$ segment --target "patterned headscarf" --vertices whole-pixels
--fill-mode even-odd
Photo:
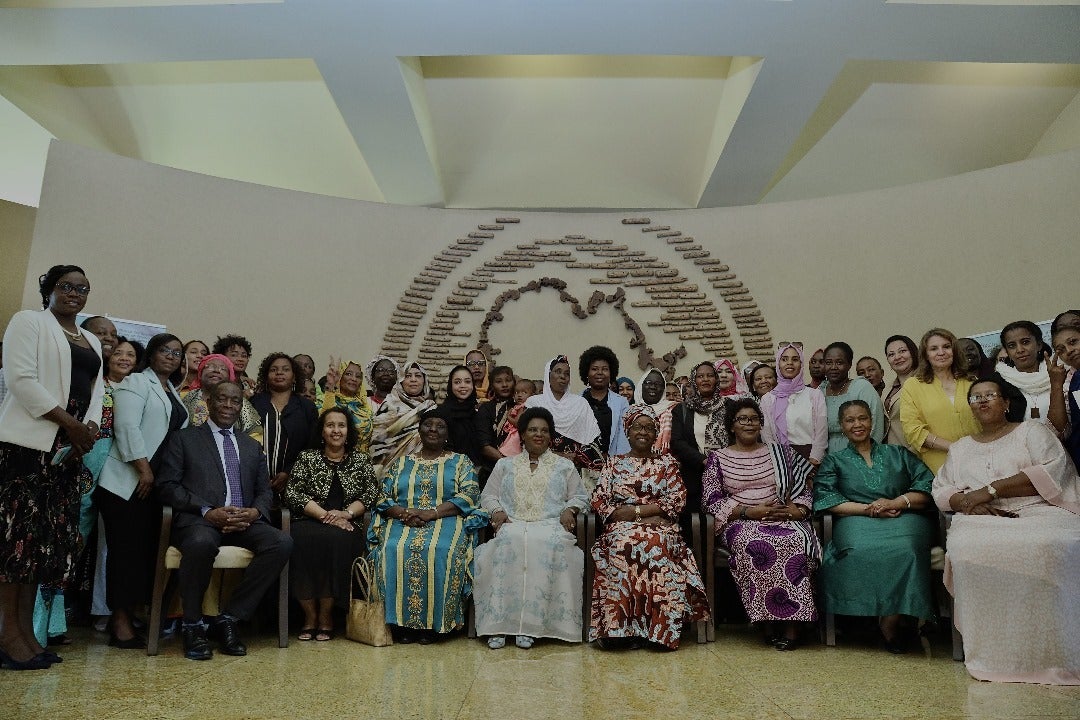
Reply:
[[[789,444],[786,412],[788,405],[788,398],[806,387],[802,373],[791,379],[784,378],[779,371],[780,357],[788,348],[795,349],[802,363],[803,357],[803,352],[800,346],[789,343],[779,347],[775,357],[777,372],[777,384],[771,392],[776,399],[772,408],[773,422],[777,441],[784,445]]]
[[[628,435],[632,424],[638,417],[646,416],[653,420],[653,422],[659,425],[658,417],[652,406],[644,403],[638,403],[630,406],[628,410],[624,413],[623,420],[624,429]]]
[[[713,364],[718,373],[721,368],[725,368],[734,376],[734,381],[731,386],[725,389],[717,387],[716,392],[718,395],[726,397],[736,395],[749,395],[749,391],[745,378],[733,361],[722,357]]]
[[[227,368],[229,381],[236,382],[236,372],[235,367],[230,359],[226,356],[222,354],[209,354],[202,359],[198,366],[196,376],[190,386],[190,390],[197,390],[201,388],[201,374],[207,364],[211,361],[215,360],[223,362]]]

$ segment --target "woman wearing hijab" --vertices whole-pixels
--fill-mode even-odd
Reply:
[[[820,464],[828,449],[828,422],[825,398],[821,390],[806,386],[803,376],[803,349],[801,343],[784,343],[778,348],[776,356],[777,386],[762,397],[760,407],[765,420],[762,430],[762,442],[788,445],[815,466]]]
[[[478,402],[486,402],[489,398],[490,377],[489,372],[490,363],[485,353],[479,349],[472,349],[466,355],[463,362],[471,374]]]
[[[405,365],[402,377],[374,414],[370,454],[377,476],[381,477],[382,470],[390,466],[399,458],[418,451],[421,445],[418,429],[420,414],[436,405],[429,397],[430,391],[426,370],[416,361]]]
[[[363,366],[354,361],[344,360],[339,363],[336,373],[328,373],[326,388],[320,408],[320,412],[331,407],[339,407],[347,412],[358,432],[357,450],[365,454],[369,454],[373,428],[373,414],[367,395],[364,379]]]
[[[685,512],[692,513],[700,510],[702,479],[707,453],[726,447],[732,442],[726,423],[726,414],[729,401],[736,399],[738,381],[742,377],[730,361],[723,360],[715,364],[708,361],[699,363],[692,371],[691,382],[685,389],[685,401],[673,411],[671,445],[672,452],[680,461],[683,479],[687,487],[688,497]],[[723,382],[717,367],[722,367]]]
[[[572,460],[579,469],[597,470],[602,466],[604,454],[599,442],[601,431],[589,403],[579,395],[569,392],[570,376],[570,365],[566,355],[558,355],[546,364],[543,372],[544,382],[542,394],[533,396],[526,400],[526,408],[543,407],[551,413],[554,420],[555,432],[551,440],[551,450]]]
[[[445,399],[440,407],[449,423],[449,441],[451,449],[470,458],[475,466],[479,466],[480,456],[479,439],[475,430],[476,417],[478,403],[472,375],[467,367],[459,365],[452,368],[448,376]]]

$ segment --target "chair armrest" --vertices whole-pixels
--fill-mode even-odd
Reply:
[[[291,511],[285,507],[281,507],[281,529],[284,534],[291,535]]]
[[[162,506],[162,512],[161,527],[159,537],[159,555],[163,558],[170,544],[171,534],[171,525],[173,520],[174,512],[172,506]]]
[[[822,524],[822,538],[824,543],[827,543],[831,541],[833,533],[833,527],[834,517],[831,512],[825,512],[821,514]]]

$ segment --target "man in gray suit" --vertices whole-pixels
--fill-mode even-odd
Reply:
[[[292,539],[268,523],[272,497],[266,461],[259,443],[248,436],[231,431],[242,408],[243,392],[239,384],[228,380],[213,387],[207,397],[209,418],[205,424],[173,433],[156,480],[160,500],[174,509],[172,543],[183,553],[177,578],[183,606],[183,637],[185,658],[207,661],[212,655],[201,614],[202,598],[209,584],[214,559],[221,544],[237,545],[254,552],[254,558],[216,623],[221,651],[229,655],[246,655],[246,649],[237,632],[237,621],[249,618],[290,557]]]

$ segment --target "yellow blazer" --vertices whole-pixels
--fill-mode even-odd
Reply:
[[[951,442],[981,431],[981,426],[975,418],[967,401],[967,394],[973,382],[965,378],[957,379],[954,403],[950,401],[939,380],[935,379],[929,384],[911,376],[903,385],[900,395],[900,419],[904,435],[909,446],[936,475],[948,455],[946,451],[926,448],[922,445],[930,434]]]

